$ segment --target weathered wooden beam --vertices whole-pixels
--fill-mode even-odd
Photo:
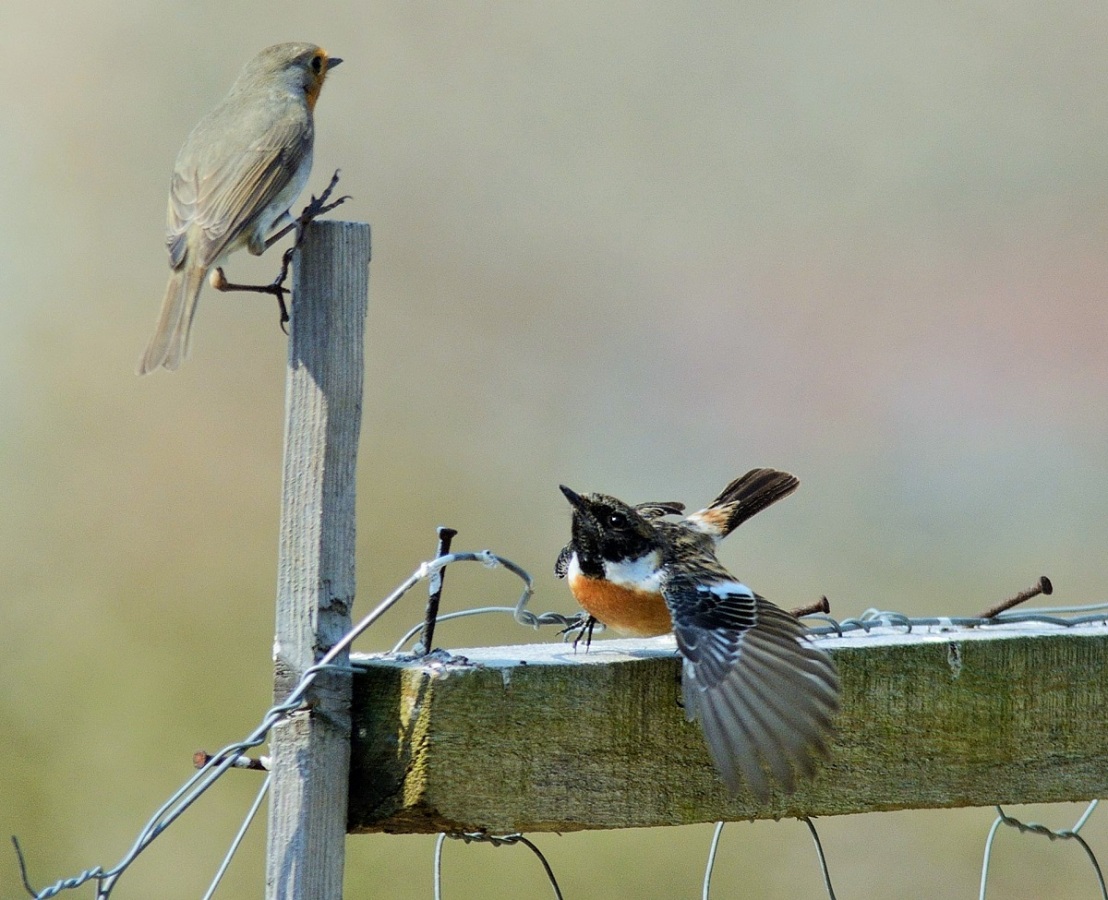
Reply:
[[[284,700],[309,668],[348,631],[355,590],[355,472],[362,399],[364,326],[368,294],[369,226],[363,223],[319,221],[309,225],[295,259],[287,380],[283,492],[280,532],[274,654],[276,700]],[[350,720],[351,679],[343,673],[324,673],[311,685],[307,707],[275,727],[271,737],[271,779],[265,897],[335,899],[342,897]]]
[[[679,665],[671,639],[596,641],[588,654],[561,643],[458,650],[458,661],[405,661],[382,656],[358,657],[353,702],[353,735],[348,827],[351,832],[548,831],[669,825],[734,819],[832,815],[885,810],[1078,800],[1108,794],[1108,624],[1069,626],[1014,624],[972,629],[883,629],[819,640],[835,657],[843,682],[843,707],[832,757],[815,779],[789,797],[775,796],[764,806],[748,795],[730,796],[716,776],[696,723],[687,723],[679,705]]]

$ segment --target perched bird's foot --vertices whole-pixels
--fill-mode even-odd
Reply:
[[[340,175],[340,170],[336,169],[330,180],[329,184],[318,198],[312,195],[311,200],[304,209],[297,221],[301,231],[313,220],[335,209],[347,200],[352,199],[350,195],[343,195],[328,203],[330,197],[338,183]]]
[[[586,653],[590,648],[594,630],[599,623],[597,619],[590,615],[582,614],[558,633],[563,636],[576,632],[573,642],[573,646],[575,653],[580,642],[584,637]]]
[[[229,285],[222,276],[221,270],[216,270],[225,287],[218,287],[213,272],[212,285],[219,290],[245,290],[272,294],[277,298],[279,306],[279,327],[287,335],[290,318],[284,295],[290,291],[285,286],[294,254],[303,241],[306,227],[315,219],[335,209],[352,197],[344,195],[331,202],[328,201],[339,181],[339,170],[336,170],[327,186],[318,198],[314,194],[298,218],[268,238],[263,249],[267,249],[294,230],[297,234],[292,246],[283,253],[281,267],[277,277],[269,285],[255,286]]]
[[[212,288],[221,292],[235,292],[240,291],[269,294],[276,297],[279,305],[280,317],[279,325],[287,336],[288,332],[286,325],[290,319],[284,297],[289,289],[285,287],[294,247],[290,249],[283,254],[280,272],[273,282],[265,285],[252,285],[231,283],[227,279],[221,267],[215,267],[209,276],[209,282]]]
[[[298,217],[279,231],[267,238],[265,245],[265,250],[294,230],[298,233],[293,247],[298,247],[302,243],[304,230],[313,220],[333,210],[352,197],[344,195],[329,203],[327,202],[339,181],[340,170],[336,170],[327,186],[318,198],[314,194]]]

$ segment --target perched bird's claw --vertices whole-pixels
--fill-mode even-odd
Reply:
[[[576,631],[577,633],[573,640],[573,648],[575,652],[581,640],[585,638],[585,652],[589,652],[594,631],[598,625],[603,626],[594,616],[582,614],[558,633],[564,637]]]
[[[331,211],[341,205],[347,200],[352,199],[351,195],[343,195],[330,203],[326,203],[339,181],[340,170],[336,169],[328,185],[317,199],[314,194],[298,219],[301,230],[314,219]]]
[[[330,203],[326,203],[339,181],[340,170],[336,169],[328,185],[317,199],[314,194],[297,219],[266,239],[265,250],[296,229],[297,236],[293,247],[299,247],[302,242],[304,230],[313,220],[333,210],[344,203],[347,199],[352,199],[350,195],[344,195]]]

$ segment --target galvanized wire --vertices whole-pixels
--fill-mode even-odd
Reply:
[[[807,825],[814,843],[826,891],[830,900],[836,900],[834,891],[831,880],[827,859],[825,854],[816,828],[812,817],[805,817],[801,820]]]
[[[1078,833],[1088,820],[1100,801],[1093,799],[1071,829],[1053,830],[1041,824],[1032,822],[1026,823],[1006,814],[1000,805],[995,806],[998,814],[989,831],[984,850],[979,896],[979,900],[985,900],[988,883],[989,870],[994,839],[1001,825],[1006,825],[1016,829],[1021,833],[1029,833],[1047,837],[1051,841],[1060,840],[1074,840],[1081,846],[1094,870],[1103,900],[1108,900],[1108,891],[1102,871],[1095,854],[1083,837]]]
[[[202,900],[211,900],[215,893],[249,828],[268,792],[272,778],[272,773],[267,773],[262,785],[257,794],[254,802],[248,811],[242,823],[210,885]]]
[[[836,898],[830,876],[827,860],[813,820],[809,817],[798,819],[807,825],[814,843],[824,885],[829,900],[836,900]],[[702,883],[702,900],[710,900],[711,882],[716,858],[721,837],[725,822],[720,820],[716,824],[710,844],[708,857]]]
[[[448,613],[441,613],[436,616],[436,621],[440,622],[487,614],[511,614],[518,624],[537,629],[544,626],[558,626],[571,629],[582,622],[583,618],[581,614],[567,615],[555,612],[533,613],[526,607],[533,593],[533,579],[526,571],[507,560],[496,557],[498,563],[524,580],[526,587],[514,607],[500,606],[477,607]],[[402,648],[424,628],[426,622],[420,621],[405,632],[392,648],[390,652],[395,654],[401,652]],[[473,558],[473,555],[459,554],[449,554],[438,558],[442,563],[436,567],[436,572],[457,559]],[[421,648],[429,652],[432,647]]]
[[[709,851],[702,884],[702,900],[710,900],[711,881],[714,870],[715,861],[722,833],[725,826],[725,821],[718,821],[715,826],[709,847]]]
[[[994,617],[947,616],[917,617],[870,607],[859,616],[840,620],[823,613],[812,613],[801,617],[825,623],[817,626],[808,625],[808,634],[814,637],[841,636],[856,631],[869,632],[878,627],[903,628],[906,635],[919,628],[958,629],[986,628],[1016,623],[1032,623],[1068,627],[1105,622],[1108,617],[1108,602],[1076,606],[1024,609],[1018,612],[1006,611]],[[569,632],[585,623],[583,614],[568,615],[554,612],[535,614],[525,608],[533,592],[525,591],[515,607],[493,606],[472,608],[438,615],[438,622],[489,614],[511,614],[518,623],[537,629],[543,626],[557,626]],[[423,628],[423,621],[411,626],[389,652],[397,653]],[[1086,615],[1064,617],[1057,613],[1082,612]],[[596,623],[595,631],[604,631],[603,623]]]
[[[912,617],[901,613],[872,608],[865,611],[860,616],[839,620],[825,614],[813,614],[807,617],[827,624],[807,628],[811,636],[841,636],[854,631],[868,632],[879,627],[903,628],[905,635],[921,628],[958,629],[984,629],[1018,623],[1045,624],[1068,628],[1085,624],[1104,623],[1108,618],[1108,603],[1072,608],[1079,611],[1100,610],[1096,613],[1067,617],[1056,615],[1057,610],[1050,608],[1023,610],[1019,612],[1006,612],[991,618],[958,616],[926,617]]]
[[[475,842],[488,843],[495,847],[517,844],[522,844],[530,849],[540,861],[557,900],[564,900],[551,865],[538,847],[521,833],[516,833],[505,835],[490,835],[482,832],[460,833],[439,833],[436,841],[433,860],[433,882],[434,900],[442,900],[441,863],[443,846],[447,838],[462,841],[467,844]]]
[[[504,567],[523,580],[526,586],[516,608],[522,610],[533,590],[531,576],[517,564],[486,550],[451,554],[423,563],[373,610],[352,627],[316,664],[306,669],[297,685],[285,699],[269,709],[258,726],[244,739],[229,745],[211,757],[159,808],[145,825],[124,857],[113,868],[94,867],[38,891],[31,887],[27,878],[25,860],[18,841],[13,838],[24,886],[34,900],[47,900],[63,892],[93,881],[96,885],[96,900],[108,900],[118,880],[143,851],[190,807],[227,771],[235,766],[247,752],[263,743],[273,727],[303,707],[307,694],[318,675],[327,671],[353,671],[348,667],[335,664],[335,659],[348,650],[352,643],[418,583],[452,563],[475,561],[490,567]],[[538,625],[541,618],[528,613]]]

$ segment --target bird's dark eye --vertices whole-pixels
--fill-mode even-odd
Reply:
[[[320,74],[323,68],[324,63],[323,56],[317,55],[313,57],[310,65],[315,74]]]
[[[608,526],[615,528],[621,528],[627,526],[627,518],[622,512],[611,512],[608,517]]]

